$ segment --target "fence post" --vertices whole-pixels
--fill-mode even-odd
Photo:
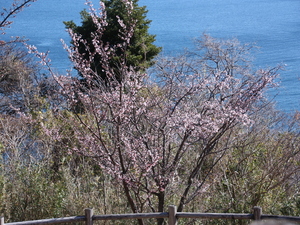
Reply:
[[[85,209],[85,210],[86,223],[84,224],[89,225],[93,225],[93,209],[89,208],[87,209]]]
[[[172,205],[171,206],[170,205],[168,209],[169,217],[168,219],[169,225],[177,225],[177,220],[176,215],[177,211],[177,207],[173,205]]]
[[[262,208],[257,206],[256,206],[253,208],[254,220],[261,220],[262,210]]]
[[[4,225],[4,217],[2,215],[0,218],[0,225]]]

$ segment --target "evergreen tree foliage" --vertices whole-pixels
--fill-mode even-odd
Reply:
[[[145,6],[141,7],[138,4],[138,0],[133,0],[133,12],[128,16],[126,5],[120,0],[104,0],[103,2],[105,6],[105,11],[107,15],[107,25],[101,38],[104,43],[109,43],[110,46],[116,46],[124,42],[120,36],[120,30],[122,30],[118,17],[121,19],[126,26],[135,21],[134,33],[126,50],[119,49],[116,56],[111,61],[111,66],[115,68],[116,79],[119,83],[121,80],[121,76],[118,76],[117,72],[120,66],[120,57],[126,55],[126,63],[128,67],[133,67],[135,71],[143,71],[153,65],[153,59],[161,50],[161,48],[154,45],[155,36],[148,33],[149,26],[151,21],[146,18],[147,11]],[[77,26],[73,21],[64,22],[66,28],[71,29],[75,33],[82,36],[82,39],[86,40],[91,50],[93,50],[92,39],[92,33],[96,31],[97,27],[94,23],[92,18],[86,10],[82,10],[81,13],[82,22],[81,26]],[[91,65],[92,70],[98,74],[106,82],[106,75],[101,64],[100,55],[96,54],[94,57],[94,65]],[[86,53],[86,47],[82,44],[79,49],[80,53]],[[87,53],[86,56],[89,57]]]

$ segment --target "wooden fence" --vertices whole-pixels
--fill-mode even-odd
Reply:
[[[245,219],[252,220],[258,220],[269,219],[284,220],[300,222],[300,217],[286,216],[266,215],[262,214],[262,209],[259,207],[253,207],[253,214],[229,213],[199,213],[181,212],[177,212],[176,206],[169,206],[168,212],[150,213],[121,214],[99,215],[93,215],[93,209],[85,209],[85,216],[79,216],[59,218],[48,219],[29,221],[18,222],[8,223],[4,223],[4,217],[1,217],[1,221],[0,225],[34,225],[53,224],[68,223],[83,222],[87,225],[93,225],[93,221],[104,220],[118,220],[135,219],[164,218],[168,219],[168,225],[177,225],[179,219],[183,218],[202,219],[236,219],[241,220]]]

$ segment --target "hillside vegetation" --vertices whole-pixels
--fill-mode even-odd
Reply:
[[[299,113],[287,114],[274,109],[274,103],[267,98],[266,91],[277,86],[276,81],[281,67],[255,69],[250,60],[253,46],[240,43],[237,39],[225,40],[217,39],[205,34],[196,41],[194,50],[174,57],[158,56],[149,60],[143,68],[140,64],[130,63],[128,49],[132,49],[134,34],[139,27],[133,17],[137,8],[145,13],[145,8],[139,8],[136,1],[116,1],[122,5],[122,18],[117,17],[118,29],[118,43],[103,41],[102,36],[109,25],[104,3],[99,13],[89,3],[90,11],[84,13],[85,17],[93,26],[88,41],[70,28],[71,46],[64,45],[79,76],[56,74],[50,66],[46,53],[40,53],[34,46],[20,47],[21,39],[13,39],[8,43],[0,41],[0,144],[1,158],[0,189],[1,211],[7,222],[82,215],[85,208],[94,208],[96,214],[110,214],[167,211],[168,205],[176,205],[179,211],[249,213],[254,206],[262,206],[264,214],[300,215],[299,178],[299,152],[300,148],[299,131]],[[1,28],[3,32],[8,26],[7,19],[32,1],[21,1],[14,0],[11,9],[3,10]],[[184,224],[247,224],[248,221],[189,221]],[[120,221],[113,224],[165,224],[162,219],[150,221]],[[37,64],[31,53],[40,60],[43,66]]]

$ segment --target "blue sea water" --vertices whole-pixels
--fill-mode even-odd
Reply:
[[[204,32],[218,38],[237,38],[243,43],[256,43],[260,48],[254,55],[255,59],[254,64],[258,67],[271,67],[280,64],[286,64],[286,70],[281,72],[280,81],[280,88],[270,93],[271,97],[276,96],[277,108],[289,112],[300,109],[300,15],[300,0],[188,0],[140,0],[139,5],[146,5],[148,10],[148,18],[152,20],[150,33],[156,34],[156,44],[163,47],[163,54],[167,55],[180,53],[186,48],[192,50],[194,45],[194,38],[199,38]],[[5,38],[9,36],[25,36],[30,39],[29,43],[35,45],[42,51],[49,50],[53,66],[61,73],[72,67],[66,53],[63,49],[60,41],[62,37],[68,43],[69,39],[62,21],[73,20],[77,23],[81,23],[79,13],[85,6],[85,0],[39,0],[19,14],[15,19]],[[1,6],[8,5],[9,0],[0,0]],[[94,4],[98,7],[98,1],[94,0]]]

